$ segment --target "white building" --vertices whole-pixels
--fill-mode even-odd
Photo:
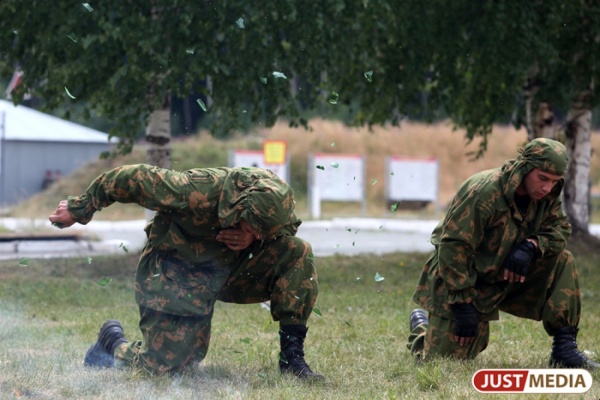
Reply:
[[[15,204],[42,190],[44,179],[47,172],[54,174],[58,171],[63,177],[87,163],[98,159],[101,153],[110,149],[115,140],[108,141],[108,134],[40,112],[24,106],[15,107],[11,101],[0,100],[0,208]]]

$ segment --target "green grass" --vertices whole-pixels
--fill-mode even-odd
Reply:
[[[151,377],[132,369],[99,371],[82,368],[82,360],[86,350],[92,344],[103,321],[110,318],[122,320],[128,339],[139,339],[137,309],[133,296],[133,277],[137,255],[125,254],[120,256],[88,258],[29,260],[29,266],[20,266],[18,260],[0,261],[0,398],[87,399],[181,399],[185,398],[254,399],[517,399],[517,395],[481,395],[470,386],[473,372],[483,368],[545,368],[551,344],[540,323],[519,319],[503,314],[501,320],[492,324],[490,347],[474,361],[435,360],[421,365],[415,364],[405,346],[408,330],[407,317],[414,305],[411,300],[416,280],[428,254],[391,254],[383,256],[335,256],[316,259],[319,274],[320,292],[317,306],[323,316],[311,316],[306,344],[306,358],[312,368],[328,377],[326,383],[311,385],[280,375],[277,367],[278,349],[277,325],[271,321],[270,314],[258,305],[237,305],[217,303],[210,351],[203,363],[176,377]],[[573,244],[580,272],[584,304],[579,342],[580,350],[589,350],[600,360],[599,338],[600,314],[597,305],[600,295],[600,277],[597,272],[600,256],[578,241]],[[596,381],[585,396],[565,396],[569,398],[600,399],[600,390]],[[533,399],[563,399],[564,395],[529,395]],[[113,282],[103,287],[95,282],[105,277],[111,277]],[[380,282],[373,280],[376,273],[386,278]],[[597,370],[592,375],[597,382],[600,377]]]

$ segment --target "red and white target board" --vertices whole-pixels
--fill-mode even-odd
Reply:
[[[289,156],[287,153],[285,142],[281,141],[265,141],[263,150],[247,150],[241,149],[230,151],[229,156],[229,167],[256,167],[270,170],[286,182],[290,182]]]

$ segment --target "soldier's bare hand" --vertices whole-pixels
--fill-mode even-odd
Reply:
[[[241,229],[237,228],[229,228],[220,231],[217,235],[216,240],[223,243],[232,250],[239,251],[247,248],[254,241],[255,237],[251,233]]]
[[[67,200],[62,200],[57,207],[53,214],[49,215],[49,219],[52,224],[60,228],[66,228],[71,226],[77,222],[73,219],[68,210],[68,204]]]
[[[506,280],[512,283],[515,282],[523,283],[525,280],[526,276],[520,275],[517,274],[512,271],[505,269],[504,272],[504,280]]]

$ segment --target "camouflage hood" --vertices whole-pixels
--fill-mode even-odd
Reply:
[[[525,176],[534,169],[538,169],[551,174],[564,177],[567,169],[568,161],[567,149],[559,142],[551,139],[543,138],[531,140],[524,148],[519,150],[520,154],[517,158],[506,162],[502,168],[502,173],[504,177],[503,184],[503,193],[510,203],[514,203],[514,194]],[[552,198],[558,197],[564,185],[564,179],[560,179],[548,196]]]
[[[234,168],[225,180],[218,208],[218,217],[223,228],[236,226],[244,219],[252,229],[264,237],[270,237],[276,233],[295,218],[294,211],[295,204],[293,198],[293,191],[290,186],[270,171],[256,168]]]

